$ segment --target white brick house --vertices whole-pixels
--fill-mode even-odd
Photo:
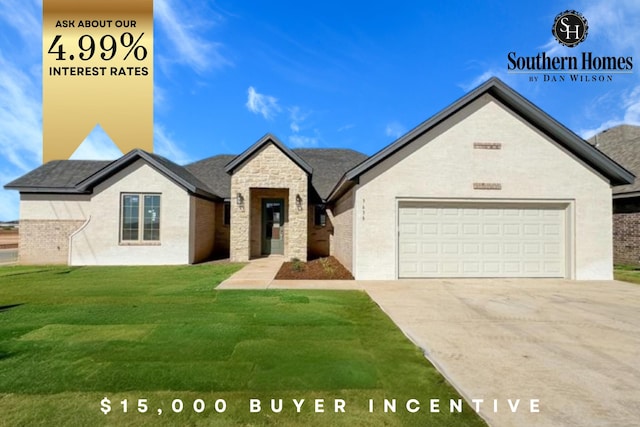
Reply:
[[[4,186],[21,192],[21,214],[20,261],[24,263],[68,263],[73,265],[172,264],[196,263],[217,256],[239,261],[280,253],[287,259],[334,255],[359,279],[384,279],[426,277],[560,277],[578,279],[612,279],[612,186],[633,183],[634,176],[498,80],[491,79],[371,157],[346,149],[290,149],[268,134],[238,156],[220,155],[184,166],[138,149],[112,162],[55,160]]]

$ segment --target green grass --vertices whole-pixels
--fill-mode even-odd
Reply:
[[[217,285],[241,266],[220,264],[212,265],[168,267],[0,267],[0,425],[350,425],[439,425],[446,426],[485,425],[467,405],[462,414],[448,412],[449,399],[459,398],[455,391],[363,292],[298,291],[214,291]],[[398,412],[385,414],[379,407],[384,398],[398,400]],[[406,400],[420,399],[422,410],[414,415],[403,409]],[[268,409],[269,399],[285,399],[283,413],[273,413]],[[249,400],[253,398],[262,399],[262,413],[249,413]],[[428,413],[429,399],[441,399],[442,413]],[[346,413],[333,413],[333,399],[345,399]],[[107,416],[100,412],[100,401],[107,396],[111,401],[112,410]],[[151,413],[137,414],[137,399],[146,399]],[[325,413],[314,413],[312,399],[325,399]],[[181,414],[172,413],[172,400],[181,399],[185,406]],[[197,398],[206,403],[205,413],[196,413],[191,407]],[[227,402],[225,413],[216,413],[213,406],[218,398]],[[291,399],[307,399],[301,412],[297,414]],[[369,413],[367,399],[375,399],[376,411]],[[121,401],[128,400],[128,413],[124,413]]]
[[[635,266],[621,265],[616,265],[614,268],[614,279],[617,280],[624,281],[637,284],[640,284],[640,267]]]

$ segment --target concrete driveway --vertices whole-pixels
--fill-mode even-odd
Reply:
[[[493,426],[621,426],[640,425],[640,286],[614,281],[583,282],[559,280],[466,280],[426,280],[382,282],[362,282],[367,292],[411,339],[424,350],[426,355],[462,394],[467,400],[483,398],[479,413]],[[511,413],[507,399],[521,399],[516,413]],[[539,413],[530,412],[530,399],[539,399]],[[494,413],[494,398],[498,406]]]

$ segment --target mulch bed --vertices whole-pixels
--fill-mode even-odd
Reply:
[[[297,261],[285,262],[280,269],[275,278],[278,280],[354,280],[353,275],[335,258],[331,256],[330,257],[322,258],[306,262]]]

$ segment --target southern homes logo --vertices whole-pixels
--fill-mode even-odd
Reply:
[[[633,69],[633,56],[616,56],[596,54],[591,51],[582,52],[578,55],[564,56],[549,55],[545,52],[540,52],[535,55],[520,55],[515,51],[510,51],[507,56],[509,73],[529,74],[529,82],[541,82],[612,82],[616,74],[631,74]],[[573,48],[584,42],[587,37],[589,28],[587,19],[580,13],[574,10],[567,10],[557,15],[554,20],[551,32],[558,43],[569,48]]]

